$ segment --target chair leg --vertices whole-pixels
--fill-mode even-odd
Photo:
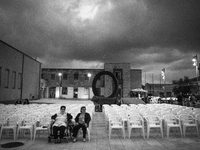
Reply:
[[[31,127],[30,132],[30,138],[32,141],[32,131],[33,129]]]
[[[147,138],[149,138],[149,131],[150,133],[149,129],[150,130],[148,126],[147,128]]]
[[[183,127],[183,137],[185,137],[186,131],[186,127],[184,125]]]
[[[88,128],[87,127],[88,139],[90,142],[90,129]]]
[[[198,126],[196,126],[197,131],[197,135],[199,138],[199,133]]]
[[[122,131],[124,139],[125,139],[125,130],[126,129],[122,128]]]
[[[183,135],[182,130],[180,125],[179,129],[180,129],[181,138]]]
[[[111,137],[111,132],[112,130],[113,129],[109,128],[109,141]]]
[[[144,127],[142,127],[143,137],[145,140],[145,134]]]
[[[17,129],[13,128],[13,135],[15,141],[16,139],[16,130]]]
[[[3,128],[1,128],[0,133],[0,139],[1,139]]]
[[[129,127],[128,130],[128,137],[130,140],[132,128]]]
[[[37,130],[35,129],[33,137],[33,141],[34,139],[35,141],[36,135]]]
[[[19,134],[20,130],[18,127],[17,132],[16,139],[20,138],[19,137]]]
[[[169,132],[170,128],[171,127],[167,126],[167,138],[169,138]]]
[[[163,130],[162,126],[160,127],[161,133],[162,139],[163,137]]]

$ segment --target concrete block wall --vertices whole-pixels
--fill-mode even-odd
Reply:
[[[122,86],[123,92],[123,97],[129,97],[130,87],[130,81],[131,83],[130,76],[130,63],[105,63],[104,67],[105,71],[109,71],[113,73],[113,69],[122,69],[122,73],[123,77],[122,76],[123,82],[123,88]],[[112,92],[113,91],[112,86],[112,78],[111,78],[107,76],[105,78],[105,96],[109,96]]]

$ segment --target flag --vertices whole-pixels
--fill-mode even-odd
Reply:
[[[165,80],[165,68],[163,68],[161,72],[162,79]]]

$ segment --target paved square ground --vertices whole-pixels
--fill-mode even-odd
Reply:
[[[122,137],[121,131],[115,130],[112,132],[112,136],[109,141],[108,134],[108,130],[105,124],[105,118],[102,112],[95,112],[92,122],[91,141],[82,142],[82,136],[80,132],[77,143],[63,141],[61,144],[55,144],[53,140],[49,144],[47,139],[48,135],[45,133],[41,133],[41,136],[34,141],[30,140],[29,133],[23,137],[19,137],[16,141],[23,142],[25,145],[17,148],[10,148],[14,150],[60,150],[99,150],[200,150],[200,139],[196,134],[195,130],[188,130],[187,135],[186,133],[186,138],[181,138],[179,132],[173,129],[170,133],[170,138],[166,138],[166,131],[162,139],[160,132],[156,130],[152,130],[149,139],[143,139],[141,133],[140,135],[140,130],[133,130],[132,133],[131,139],[127,138],[128,133],[126,128],[126,139]],[[51,103],[91,103],[91,101],[85,101],[65,100],[47,99],[36,101],[32,101],[30,102],[46,103],[47,100]],[[0,141],[0,144],[8,143],[9,142],[13,142],[12,136],[6,137],[4,135]],[[5,150],[9,148],[7,148],[0,148],[0,150]]]

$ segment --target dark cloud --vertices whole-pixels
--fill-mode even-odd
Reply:
[[[79,67],[102,67],[103,62],[126,62],[131,63],[131,68],[139,68],[148,73],[159,72],[164,67],[168,69],[169,76],[168,81],[187,75],[193,77],[194,66],[192,66],[191,59],[196,53],[200,56],[199,50],[200,48],[200,1],[198,0],[113,0],[47,0],[0,0],[0,39],[6,42],[31,56],[37,58],[42,62],[44,67]]]

